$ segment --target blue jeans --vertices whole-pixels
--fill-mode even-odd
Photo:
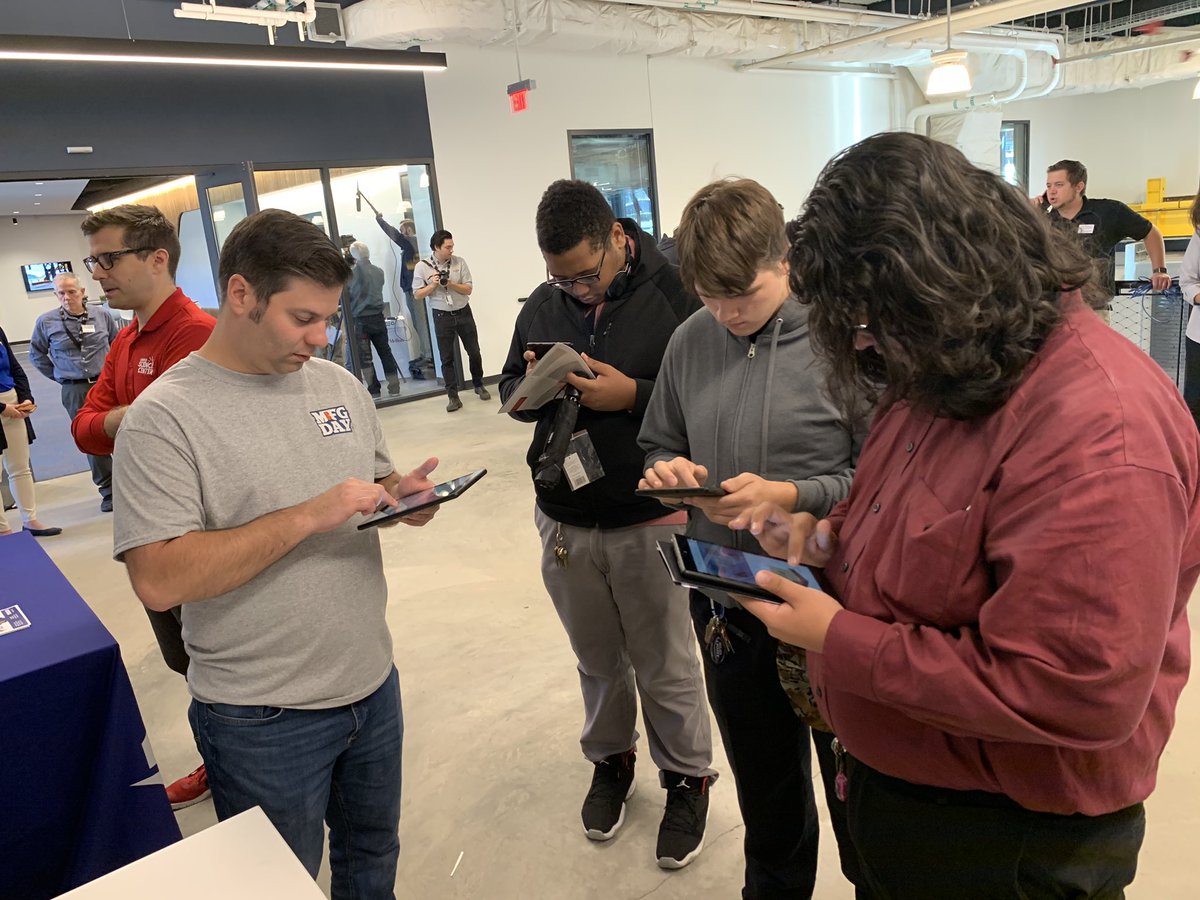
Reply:
[[[397,671],[393,668],[385,683],[368,697],[351,705],[316,711],[192,702],[188,715],[206,768],[218,819],[223,820],[259,805],[310,874],[316,878],[324,851],[323,823],[329,824],[332,899],[393,900],[399,849],[398,827],[400,815],[403,721]]]

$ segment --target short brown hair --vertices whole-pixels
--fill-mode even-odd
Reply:
[[[782,209],[770,192],[757,182],[749,179],[724,179],[709,184],[695,194],[685,208],[679,226],[674,235],[683,286],[694,294],[713,297],[737,296],[745,293],[762,270],[781,262],[787,254],[788,245]]]
[[[249,283],[257,298],[257,306],[251,318],[258,322],[273,295],[286,289],[292,278],[307,279],[325,287],[345,285],[353,271],[339,249],[323,230],[308,220],[289,212],[276,209],[267,209],[241,220],[228,236],[222,248],[219,265],[220,301],[223,306],[229,279],[235,274],[240,275]]]
[[[1047,174],[1052,172],[1061,170],[1065,172],[1069,182],[1072,186],[1079,183],[1087,183],[1088,179],[1088,173],[1086,167],[1080,162],[1075,160],[1063,159],[1053,164],[1047,168]]]
[[[144,260],[152,252],[161,249],[168,252],[168,268],[171,279],[175,279],[180,257],[180,243],[175,229],[157,207],[132,204],[125,204],[89,214],[80,225],[84,235],[91,236],[106,227],[113,226],[121,228],[123,232],[123,241],[129,248],[150,248],[139,250],[137,257]]]
[[[1198,189],[1197,194],[1192,204],[1190,216],[1193,228],[1196,232],[1200,232],[1200,189]]]

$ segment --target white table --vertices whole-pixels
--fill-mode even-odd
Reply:
[[[129,900],[170,897],[174,900],[270,900],[325,900],[324,895],[260,809],[256,808],[231,818],[61,896],[73,900]]]

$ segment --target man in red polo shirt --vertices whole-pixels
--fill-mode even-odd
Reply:
[[[111,456],[119,426],[128,407],[158,376],[206,342],[216,322],[177,287],[174,280],[180,256],[180,244],[174,228],[156,207],[123,205],[89,215],[80,226],[88,238],[91,255],[84,262],[112,308],[134,311],[134,323],[121,330],[112,344],[97,381],[72,423],[72,433],[80,451],[97,456]],[[162,612],[146,610],[167,666],[186,677],[189,660],[182,640],[179,609]],[[193,805],[209,796],[206,773],[203,766],[166,787],[174,809]]]

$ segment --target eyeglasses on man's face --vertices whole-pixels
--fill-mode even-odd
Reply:
[[[547,270],[547,284],[552,287],[556,287],[568,291],[573,291],[576,287],[597,284],[601,279],[601,274],[610,241],[606,240],[598,265],[593,272],[571,278],[554,278]]]
[[[83,262],[88,272],[93,273],[97,266],[106,271],[111,270],[119,258],[132,253],[149,252],[157,248],[145,247],[141,248],[129,248],[101,253],[85,258]]]

